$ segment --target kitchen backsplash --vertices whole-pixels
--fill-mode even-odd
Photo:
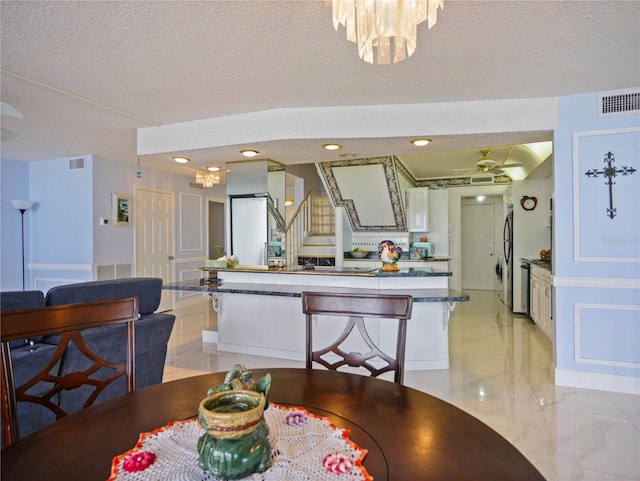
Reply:
[[[396,246],[401,248],[403,252],[408,253],[410,248],[409,239],[407,236],[392,236],[376,238],[368,237],[361,237],[353,234],[351,245],[352,250],[357,248],[372,251],[377,251],[380,243],[385,240],[391,240]]]

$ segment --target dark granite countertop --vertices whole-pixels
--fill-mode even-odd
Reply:
[[[211,293],[230,293],[263,295],[285,297],[301,297],[301,291],[322,292],[357,293],[367,293],[376,294],[380,293],[407,294],[413,297],[414,302],[463,302],[469,300],[469,295],[461,291],[444,288],[422,289],[386,289],[382,290],[376,289],[312,286],[242,283],[234,283],[215,280],[201,284],[199,280],[193,280],[167,284],[162,287],[166,290],[174,290],[193,291]]]
[[[370,268],[336,266],[338,267],[321,267],[315,266],[313,270],[306,269],[302,266],[286,267],[282,269],[268,269],[267,266],[240,266],[235,268],[210,268],[202,267],[201,270],[207,272],[238,272],[280,274],[332,275],[341,276],[380,277],[448,277],[452,275],[451,272],[429,267],[423,267],[401,268],[397,271],[383,271],[380,267]]]
[[[521,261],[524,262],[538,266],[546,269],[551,270],[551,262],[546,260],[538,259],[521,258]]]

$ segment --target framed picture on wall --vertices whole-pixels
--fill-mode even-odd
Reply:
[[[113,201],[112,208],[113,225],[118,226],[131,226],[132,207],[131,200],[131,196],[122,194],[113,193],[112,196]]]

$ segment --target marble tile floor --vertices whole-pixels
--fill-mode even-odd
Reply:
[[[524,316],[514,315],[492,291],[469,291],[472,299],[466,303],[459,303],[450,319],[450,370],[405,371],[405,384],[447,401],[485,422],[516,446],[539,470],[548,481],[640,481],[640,396],[610,392],[554,386],[551,375],[552,355],[550,341]],[[302,362],[237,354],[217,351],[216,344],[201,342],[201,329],[216,327],[216,315],[207,301],[197,305],[174,311],[177,319],[169,344],[164,381],[218,371],[228,371],[236,362],[251,367],[304,367]]]

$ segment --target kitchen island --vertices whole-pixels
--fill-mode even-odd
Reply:
[[[448,317],[457,302],[467,301],[470,297],[462,292],[448,289],[449,272],[431,268],[410,268],[392,272],[366,268],[326,267],[309,270],[299,267],[270,270],[265,266],[241,266],[233,269],[201,268],[205,277],[200,281],[187,281],[165,285],[163,289],[199,291],[210,297],[218,316],[218,350],[239,353],[303,361],[305,345],[305,321],[300,299],[302,291],[383,294],[407,294],[412,296],[414,301],[412,316],[407,325],[405,370],[432,369],[445,369],[449,366],[448,343]],[[380,345],[383,351],[394,352],[396,339],[396,321],[388,319],[366,319],[367,328],[375,342]],[[337,337],[343,326],[336,325],[334,329],[324,326],[313,339],[324,346],[329,339]]]

